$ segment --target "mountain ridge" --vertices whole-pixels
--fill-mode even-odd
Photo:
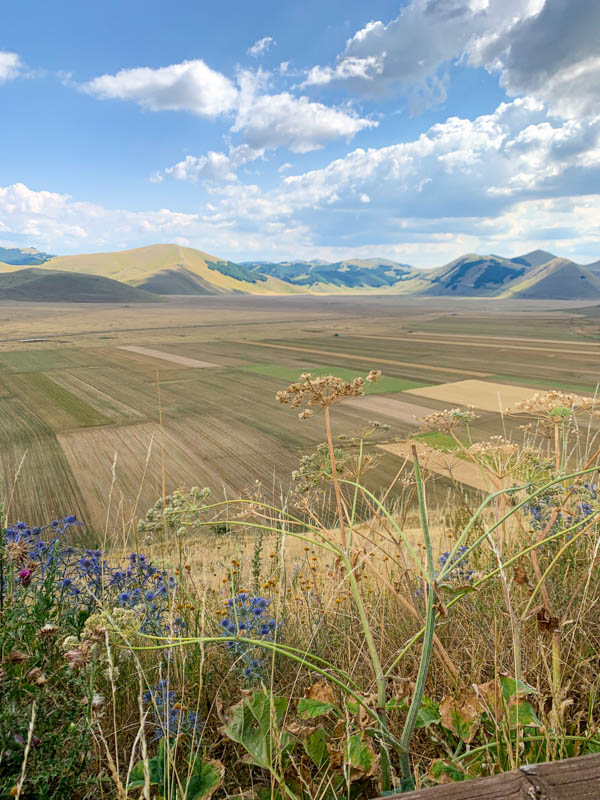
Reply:
[[[145,292],[147,296],[243,294],[298,294],[373,293],[468,297],[521,297],[547,299],[600,299],[600,270],[600,260],[586,267],[543,250],[536,250],[510,258],[495,254],[468,253],[432,270],[418,269],[408,264],[380,257],[354,258],[331,262],[316,259],[278,262],[256,261],[232,262],[195,249],[175,244],[158,244],[129,250],[51,257],[36,268],[66,274],[102,277]],[[16,265],[0,262],[0,275],[14,273]],[[36,257],[44,255],[31,248],[18,251]],[[54,278],[54,282],[64,284],[65,279]],[[35,282],[41,287],[40,275]]]

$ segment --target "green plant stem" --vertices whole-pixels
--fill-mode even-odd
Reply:
[[[425,542],[429,580],[427,587],[426,621],[420,660],[416,681],[416,685],[400,739],[401,747],[400,760],[402,776],[402,791],[409,791],[415,788],[410,762],[409,749],[417,718],[422,702],[431,659],[435,631],[436,611],[434,600],[435,596],[435,570],[431,540],[429,529],[424,491],[416,445],[412,448],[417,492],[422,530]]]

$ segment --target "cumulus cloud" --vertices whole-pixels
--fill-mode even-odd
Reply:
[[[183,160],[164,170],[164,174],[179,180],[195,183],[199,181],[219,182],[238,181],[236,169],[241,166],[264,156],[264,149],[254,149],[244,143],[236,147],[231,147],[229,153],[210,151],[205,155],[197,157],[189,155]],[[157,173],[161,182],[163,178],[161,173]]]
[[[183,236],[195,246],[233,259],[255,253],[263,257],[324,257],[335,252],[386,254],[414,263],[430,263],[437,252],[442,261],[469,250],[511,252],[542,247],[591,261],[600,256],[600,232],[596,223],[600,209],[600,117],[573,119],[549,118],[545,106],[531,97],[500,104],[495,111],[472,120],[454,117],[433,126],[417,138],[378,148],[358,148],[320,168],[297,174],[283,174],[278,185],[266,191],[234,179],[235,167],[261,155],[247,143],[226,153],[211,152],[204,157],[184,159],[167,173],[179,179],[204,181],[210,200],[194,215],[163,209],[151,212],[112,210],[47,191],[34,191],[20,184],[0,189],[0,228],[3,238],[20,237],[51,251],[120,248]]]
[[[507,31],[490,33],[474,44],[470,57],[471,63],[499,70],[501,83],[510,95],[531,94],[547,102],[554,112],[566,117],[597,114],[600,106],[600,3],[587,0],[548,0],[537,15],[520,20]]]
[[[353,35],[334,66],[314,66],[308,71],[303,86],[315,86],[344,81],[356,90],[376,97],[391,93],[403,93],[411,99],[414,108],[445,100],[449,65],[457,61],[499,72],[501,84],[511,96],[531,95],[545,102],[553,113],[571,117],[597,113],[600,99],[600,3],[587,0],[411,0],[396,18],[386,23],[380,20],[372,21]]]
[[[19,56],[15,53],[12,52],[0,51],[0,83],[10,80],[18,76],[21,72],[23,66]]]
[[[270,220],[294,221],[310,230],[314,244],[321,245],[334,241],[349,247],[369,241],[382,244],[413,241],[432,242],[439,235],[474,236],[486,221],[494,221],[486,231],[487,239],[494,224],[502,225],[503,216],[520,204],[536,204],[584,195],[597,195],[600,184],[600,119],[548,121],[547,110],[540,102],[527,98],[501,104],[494,113],[468,120],[454,117],[435,125],[417,139],[379,148],[357,149],[319,169],[282,178],[280,186],[267,192],[235,183],[221,191],[215,188],[215,212],[220,219],[239,220],[242,216],[257,227]],[[572,230],[582,231],[578,223]]]
[[[141,106],[152,111],[177,110],[189,111],[203,117],[212,118],[230,111],[235,107],[238,94],[237,89],[227,77],[207,66],[204,61],[197,59],[155,69],[148,67],[121,70],[113,75],[108,74],[97,77],[81,86],[82,90],[101,99],[119,99],[137,102]]]
[[[266,53],[270,48],[276,44],[275,40],[271,36],[267,36],[258,40],[248,49],[247,53],[251,56],[256,58],[260,57]]]
[[[304,96],[295,96],[288,92],[269,94],[264,91],[268,76],[260,72],[241,71],[238,77],[240,89],[236,120],[231,130],[243,134],[246,142],[253,148],[274,148],[286,146],[294,152],[302,153],[321,148],[329,142],[339,138],[349,139],[363,129],[377,126],[377,122],[359,116],[351,110],[331,107],[310,100]]]

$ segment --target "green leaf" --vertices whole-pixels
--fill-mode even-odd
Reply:
[[[540,728],[542,724],[530,703],[524,700],[510,706],[509,711],[509,725],[511,729],[518,726]]]
[[[535,689],[522,681],[509,676],[501,676],[499,679],[504,700],[507,703],[518,694],[520,696],[524,696],[529,694],[536,693]]]
[[[427,728],[433,724],[438,725],[441,720],[438,704],[425,696],[417,713],[415,727],[418,728]]]
[[[150,785],[157,785],[163,788],[164,782],[166,751],[164,738],[160,740],[158,754],[147,761]],[[130,774],[130,779],[127,785],[130,789],[137,788],[143,788],[145,784],[144,769],[144,763],[141,761],[135,765]]]
[[[307,754],[312,760],[319,770],[329,763],[329,753],[327,747],[327,736],[324,727],[320,726],[311,734],[310,734],[304,742],[304,748]]]
[[[376,755],[373,749],[369,743],[362,740],[361,734],[357,733],[349,737],[346,747],[346,763],[352,767],[361,775],[369,776],[376,760]]]
[[[335,706],[329,703],[313,699],[304,698],[299,700],[298,705],[298,713],[301,718],[306,719],[310,719],[327,714],[336,709]]]
[[[271,769],[272,737],[279,737],[279,728],[288,707],[288,702],[287,698],[271,696],[261,691],[257,691],[250,697],[243,700],[231,709],[231,720],[224,730],[227,736],[232,740],[242,745],[248,753],[250,763],[265,769]],[[285,751],[293,745],[296,739],[290,734],[285,732],[280,736],[278,744],[280,750]]]
[[[456,765],[451,762],[440,759],[437,759],[432,762],[428,773],[430,778],[441,784],[464,781],[466,777],[463,771]]]
[[[187,784],[183,800],[203,800],[203,798],[209,798],[222,783],[225,769],[224,765],[220,761],[212,760],[204,761],[200,755],[195,758],[192,774]]]

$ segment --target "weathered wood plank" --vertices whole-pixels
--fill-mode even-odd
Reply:
[[[404,800],[600,800],[600,753],[566,760],[539,764],[527,765],[516,771],[496,776],[426,789],[399,795]]]

